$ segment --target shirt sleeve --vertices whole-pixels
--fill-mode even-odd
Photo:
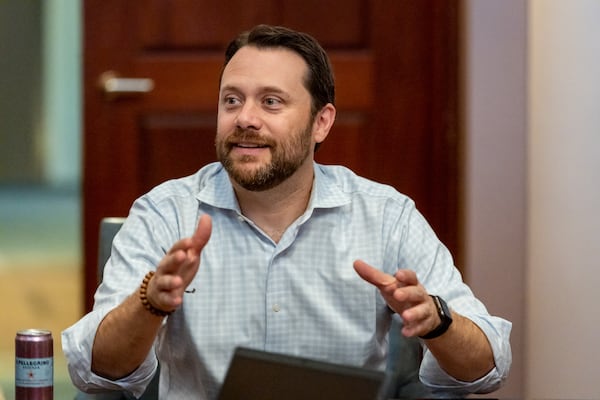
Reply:
[[[471,393],[488,393],[499,389],[507,379],[512,359],[509,338],[512,324],[504,319],[492,316],[471,317],[471,320],[482,329],[492,347],[495,363],[495,367],[487,374],[479,379],[472,382],[459,381],[448,374],[440,368],[438,363],[429,351],[425,350],[420,370],[420,378],[423,383],[428,386],[436,397],[455,396],[464,396]]]
[[[441,296],[454,311],[471,320],[484,332],[491,346],[496,367],[483,377],[473,382],[466,382],[457,380],[445,372],[425,346],[423,358],[420,369],[420,379],[438,397],[450,396],[455,397],[473,393],[488,393],[498,389],[506,381],[512,360],[510,341],[511,323],[501,318],[490,315],[483,303],[477,299],[470,288],[464,282],[460,272],[455,266],[450,252],[440,241],[424,218],[414,207],[414,203],[410,203],[396,225],[392,229],[395,238],[400,244],[398,251],[398,267],[415,270],[419,280],[429,293]]]
[[[109,310],[94,310],[85,316],[75,324],[62,332],[62,342],[63,352],[67,360],[69,374],[74,385],[84,392],[91,393],[110,390],[125,391],[133,394],[136,398],[141,396],[156,372],[158,364],[155,354],[151,351],[139,368],[126,377],[121,379],[112,381],[95,374],[91,371],[92,348],[98,326]]]
[[[160,212],[147,197],[143,197],[135,202],[129,216],[113,240],[111,255],[104,269],[103,281],[95,293],[94,309],[62,333],[62,341],[63,351],[67,360],[69,373],[75,386],[85,392],[94,392],[112,390],[128,391],[139,398],[155,374],[158,363],[155,351],[150,351],[145,360],[136,371],[124,378],[114,381],[98,376],[91,371],[92,349],[97,330],[101,322],[108,313],[120,304],[139,287],[146,272],[155,269],[165,252],[166,243],[175,240],[166,233],[167,229]],[[163,241],[156,241],[157,236]],[[154,349],[158,344],[155,339]]]

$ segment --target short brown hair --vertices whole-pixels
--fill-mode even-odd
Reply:
[[[304,84],[311,95],[312,100],[311,111],[313,117],[328,103],[335,105],[335,88],[332,68],[328,56],[316,39],[305,33],[295,31],[285,27],[261,24],[250,30],[242,33],[229,44],[225,52],[224,68],[239,49],[245,46],[250,45],[259,48],[272,48],[283,47],[295,52],[304,59],[308,67],[308,72]]]

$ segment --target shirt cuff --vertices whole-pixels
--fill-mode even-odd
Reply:
[[[92,348],[98,326],[109,311],[95,310],[85,316],[75,324],[61,333],[63,352],[67,360],[69,374],[74,385],[79,389],[87,393],[114,391],[125,391],[131,393],[137,398],[141,396],[156,372],[158,365],[157,359],[153,351],[149,352],[145,360],[136,370],[126,377],[116,380],[111,380],[97,375],[91,371]]]
[[[488,339],[494,356],[495,367],[484,376],[472,382],[459,381],[447,373],[441,368],[432,354],[426,348],[419,373],[421,382],[431,389],[435,397],[461,397],[473,393],[489,393],[500,388],[507,379],[512,360],[512,356],[509,339],[512,324],[504,319],[491,316],[484,318],[479,318],[475,316],[468,316],[484,333]]]

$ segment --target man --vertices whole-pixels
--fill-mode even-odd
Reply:
[[[192,176],[164,183],[136,201],[117,238],[91,313],[63,333],[63,345],[73,380],[82,390],[123,389],[140,396],[161,361],[160,398],[216,398],[235,346],[244,346],[375,369],[385,369],[389,329],[394,312],[402,321],[402,336],[420,337],[425,350],[419,378],[436,393],[488,392],[499,387],[507,375],[511,359],[509,340],[511,323],[490,315],[464,284],[447,251],[408,198],[389,187],[358,177],[343,167],[316,165],[313,151],[327,136],[335,118],[333,77],[327,55],[312,37],[289,29],[261,25],[235,39],[228,48],[220,83],[217,128],[215,144],[219,162],[206,166]]]

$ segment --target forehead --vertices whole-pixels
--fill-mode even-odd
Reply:
[[[304,83],[308,68],[303,58],[291,50],[279,47],[273,48],[259,48],[249,45],[239,49],[224,68],[221,81],[221,89],[225,86],[244,87],[252,85],[265,86],[277,86],[285,90],[298,90],[304,87]]]

